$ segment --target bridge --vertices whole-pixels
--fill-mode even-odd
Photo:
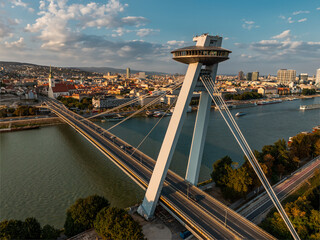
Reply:
[[[182,224],[188,228],[198,239],[276,239],[260,228],[225,205],[218,201],[170,170],[168,170],[161,193],[159,200],[159,204],[178,220]],[[44,102],[51,111],[77,131],[119,167],[125,173],[143,189],[147,189],[156,161],[113,134],[85,118],[69,110],[58,101],[50,99],[45,99]]]

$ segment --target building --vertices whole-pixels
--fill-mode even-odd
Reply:
[[[315,83],[318,85],[320,85],[320,67],[318,70],[317,68],[316,79]]]
[[[254,72],[253,71],[251,80],[254,81],[258,81],[259,77],[259,72]]]
[[[127,68],[126,71],[126,78],[130,78],[130,73],[131,75],[130,68]]]
[[[144,72],[139,72],[138,77],[141,79],[145,79],[146,77],[146,73]]]
[[[299,78],[299,83],[306,83],[308,80],[308,74],[306,73],[300,73]]]
[[[113,108],[128,102],[132,100],[134,98],[117,98],[113,96],[106,96],[102,98],[98,98],[94,97],[92,100],[92,104],[94,108]]]
[[[252,79],[252,72],[248,72],[246,76],[246,79],[249,81],[253,80]]]
[[[243,71],[239,71],[238,76],[238,80],[243,80],[244,78],[244,72]]]
[[[278,88],[274,87],[265,86],[263,87],[258,88],[258,93],[264,96],[266,96],[268,94],[278,94]]]
[[[279,69],[277,73],[277,79],[278,83],[285,85],[289,85],[291,82],[295,82],[296,76],[296,71],[294,70],[288,69]]]

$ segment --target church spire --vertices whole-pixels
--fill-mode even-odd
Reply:
[[[50,67],[49,79],[53,78],[52,77],[51,64]]]

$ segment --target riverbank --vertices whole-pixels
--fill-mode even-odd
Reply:
[[[64,122],[58,117],[46,116],[43,116],[39,117],[30,117],[22,119],[20,118],[8,118],[4,119],[2,118],[0,122],[0,132],[5,132],[18,131],[25,130],[36,129],[40,127],[49,126],[60,124],[64,124]]]

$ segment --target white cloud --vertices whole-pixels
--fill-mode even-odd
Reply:
[[[300,22],[298,23],[303,22],[307,21],[307,18],[304,18],[297,21]]]
[[[11,42],[7,42],[7,41],[3,44],[8,48],[22,48],[25,46],[24,42],[24,38],[22,37],[20,37],[20,39],[16,41]]]
[[[320,7],[319,7],[315,10],[320,10]]]
[[[243,58],[247,59],[251,59],[253,57],[251,55],[243,54],[239,55]]]
[[[136,35],[140,37],[144,37],[148,35],[152,34],[156,32],[157,32],[161,31],[158,29],[154,29],[142,28],[144,29],[139,29],[136,34]]]
[[[292,41],[288,39],[283,41],[275,40],[263,40],[256,42],[250,44],[249,48],[253,50],[261,53],[260,58],[267,60],[282,59],[282,60],[287,59],[307,58],[310,59],[317,59],[320,53],[320,42],[314,42]]]
[[[34,11],[34,9],[30,7],[27,6],[29,5],[21,0],[13,0],[11,1],[12,7],[12,8],[16,7],[20,7],[27,8],[29,12],[33,13]]]
[[[295,15],[304,14],[308,14],[311,12],[309,11],[296,11],[291,14]]]
[[[122,4],[117,0],[110,0],[105,4],[99,4],[92,2],[85,5],[81,4],[67,4],[68,0],[48,0],[39,2],[39,7],[41,11],[38,13],[39,17],[35,21],[35,23],[26,25],[25,30],[32,33],[41,33],[37,37],[44,43],[40,46],[47,49],[56,50],[69,46],[76,47],[78,42],[82,35],[81,30],[92,27],[97,28],[101,28],[114,29],[113,37],[120,36],[127,32],[132,31],[122,28],[125,26],[140,26],[147,22],[146,18],[139,16],[132,16],[120,17],[119,13],[124,11],[128,4]],[[75,23],[78,28],[73,27]]]
[[[289,24],[294,23],[294,20],[292,20],[292,17],[288,17],[288,20],[287,18],[288,23],[291,23]]]
[[[271,37],[274,39],[279,39],[286,38],[290,37],[290,30],[286,30],[284,31],[278,35]]]
[[[19,6],[27,8],[28,5],[21,0],[13,0],[10,2],[14,5],[12,6]]]
[[[251,30],[253,28],[259,28],[259,26],[255,25],[255,22],[254,21],[250,21],[243,19],[244,24],[243,22],[242,26],[243,28],[249,30]]]

